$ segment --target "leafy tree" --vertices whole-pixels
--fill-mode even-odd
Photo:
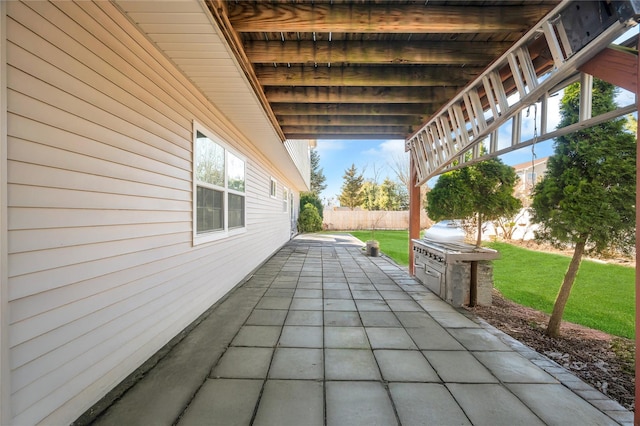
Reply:
[[[345,170],[345,174],[343,176],[344,182],[341,188],[342,191],[339,197],[341,205],[348,207],[352,210],[363,203],[364,199],[362,192],[362,187],[364,182],[364,178],[362,174],[357,172],[357,169],[353,163],[350,169]]]
[[[366,210],[377,210],[394,211],[408,208],[408,195],[404,186],[393,181],[388,177],[380,184],[376,184],[374,180],[366,180],[362,186],[362,193],[364,200],[361,207]]]
[[[424,206],[430,219],[437,221],[448,219],[457,219],[471,217],[473,214],[473,208],[471,188],[467,183],[469,173],[468,168],[463,168],[444,173],[438,177],[437,182],[427,195],[426,201]]]
[[[500,217],[514,215],[521,207],[520,201],[512,195],[517,176],[513,168],[504,164],[500,159],[492,159],[446,173],[440,176],[433,189],[428,193],[426,210],[429,217],[435,221],[446,219],[455,219],[474,220],[477,227],[477,237],[476,244],[480,246],[482,235],[482,224],[487,221],[494,220]]]
[[[321,218],[323,218],[323,205],[321,200],[319,197],[318,193],[312,192],[302,192],[300,195],[300,210],[302,211],[307,203],[309,203],[316,207],[317,211],[318,211]]]
[[[379,205],[380,191],[380,187],[372,180],[368,180],[363,183],[361,190],[361,193],[363,197],[363,201],[361,205],[363,209],[372,211],[380,209]]]
[[[322,230],[322,220],[316,207],[310,203],[307,203],[303,208],[298,219],[298,230],[303,233],[312,232],[316,232]]]
[[[534,188],[532,206],[533,210],[532,221],[540,224],[540,228],[536,235],[537,239],[559,246],[573,245],[574,252],[556,299],[546,333],[554,338],[559,335],[562,316],[584,253],[601,253],[613,247],[624,250],[630,249],[634,244],[635,218],[635,199],[636,147],[634,135],[624,130],[625,119],[617,119],[557,138],[554,147],[554,155],[550,157],[545,176]],[[558,127],[563,127],[578,121],[580,88],[577,82],[566,88],[560,105],[561,121]],[[594,78],[593,97],[593,114],[597,115],[615,109],[615,87]]]
[[[325,184],[326,178],[323,173],[323,168],[320,167],[320,158],[319,153],[314,149],[310,149],[310,167],[311,171],[310,178],[310,192],[314,193],[319,194],[326,189],[327,185]]]
[[[400,206],[399,185],[392,181],[387,177],[382,183],[379,187],[379,198],[378,205],[381,210],[394,211],[399,210]]]

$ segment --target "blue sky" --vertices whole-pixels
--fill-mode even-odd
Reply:
[[[338,196],[341,191],[345,170],[349,169],[353,163],[359,172],[364,172],[365,179],[376,179],[380,183],[387,177],[396,181],[396,175],[393,168],[397,158],[408,155],[404,150],[404,140],[318,140],[316,149],[320,156],[320,165],[326,178],[327,189],[320,195],[325,205],[331,200],[335,206],[339,205]],[[540,134],[540,110],[536,111],[531,107],[528,114],[524,113],[522,120],[522,140],[527,140],[533,137],[534,126]],[[533,156],[531,147],[524,147],[500,157],[506,165],[514,165],[531,161]],[[559,121],[559,101],[562,97],[562,93],[549,98],[548,126],[548,131],[555,129]],[[549,140],[535,144],[535,158],[542,158],[553,154],[553,141]],[[500,128],[499,137],[499,148],[509,146],[511,139],[510,134],[511,120]],[[634,95],[629,92],[622,90],[617,99],[618,105],[623,106],[635,101]],[[433,180],[428,184],[433,185]]]
[[[338,196],[341,191],[341,187],[344,182],[343,177],[345,170],[349,169],[353,162],[360,173],[364,170],[365,178],[373,178],[378,174],[378,182],[382,182],[387,177],[396,181],[396,175],[392,167],[397,156],[405,156],[409,154],[404,152],[404,140],[318,140],[316,149],[320,155],[320,165],[326,178],[327,189],[320,195],[326,205],[328,198],[333,198],[334,205],[339,205]],[[532,159],[531,148],[524,148],[503,156],[503,160],[506,164],[513,165],[526,162]],[[548,141],[535,145],[536,158],[541,158],[553,154],[552,141]]]
[[[365,179],[375,179],[380,183],[387,177],[397,181],[394,166],[399,158],[404,157],[408,158],[408,153],[404,152],[404,140],[318,140],[316,149],[320,156],[320,165],[326,178],[327,189],[320,195],[325,205],[330,201],[335,205],[339,205],[338,196],[344,183],[343,174],[354,164],[359,172],[364,172]],[[513,165],[531,161],[533,155],[530,147],[526,147],[505,155],[501,157],[506,164]],[[534,119],[534,113],[532,108],[528,117],[523,118],[522,136],[523,140],[533,137]],[[551,155],[553,151],[552,141],[546,141],[535,145],[535,158],[540,158]],[[510,143],[509,129],[504,129],[499,136],[500,146]],[[554,105],[555,110],[550,112],[550,116],[558,118],[557,105]],[[555,128],[557,121],[550,120],[549,129]],[[511,128],[509,123],[505,128]]]

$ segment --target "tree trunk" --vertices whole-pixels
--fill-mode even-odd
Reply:
[[[564,309],[566,305],[581,262],[585,247],[585,241],[581,241],[576,244],[572,258],[555,302],[551,316],[546,330],[546,334],[551,337],[558,337],[560,334],[560,327]]]
[[[479,247],[481,246],[482,234],[482,215],[479,213],[478,212],[477,219],[478,224],[477,235],[476,246]]]

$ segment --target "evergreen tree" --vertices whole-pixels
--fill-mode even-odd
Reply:
[[[300,211],[304,210],[305,205],[309,203],[313,205],[319,213],[320,217],[323,218],[323,206],[322,202],[317,193],[313,192],[300,192]]]
[[[556,138],[554,147],[555,153],[549,159],[545,176],[536,186],[533,193],[533,221],[541,225],[536,235],[538,239],[563,247],[570,245],[574,247],[574,252],[556,299],[546,333],[554,337],[559,335],[562,316],[584,253],[592,252],[600,253],[613,247],[624,250],[630,249],[634,245],[635,223],[635,203],[636,143],[634,135],[624,130],[625,119],[617,119]],[[561,120],[559,127],[563,127],[578,121],[580,97],[580,85],[576,83],[566,87],[560,106]],[[593,97],[593,116],[615,109],[615,87],[594,78]]]
[[[359,174],[354,164],[350,168],[346,170],[343,176],[344,182],[341,188],[341,193],[339,197],[339,200],[342,206],[348,207],[352,210],[363,203],[364,199],[362,192],[362,187],[364,182],[364,178],[361,173]]]
[[[320,167],[320,158],[319,153],[314,149],[310,149],[310,191],[319,195],[323,191],[326,189],[327,185],[325,184],[326,178],[323,173],[323,168]]]

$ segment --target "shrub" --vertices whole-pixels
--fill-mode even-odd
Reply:
[[[304,192],[300,194],[300,206],[301,212],[304,208],[305,205],[309,203],[316,207],[318,213],[321,219],[323,218],[323,206],[322,202],[317,193],[313,192]]]
[[[298,219],[298,229],[301,233],[312,232],[316,232],[322,230],[322,218],[321,218],[317,208],[311,203],[306,203],[303,208]]]

